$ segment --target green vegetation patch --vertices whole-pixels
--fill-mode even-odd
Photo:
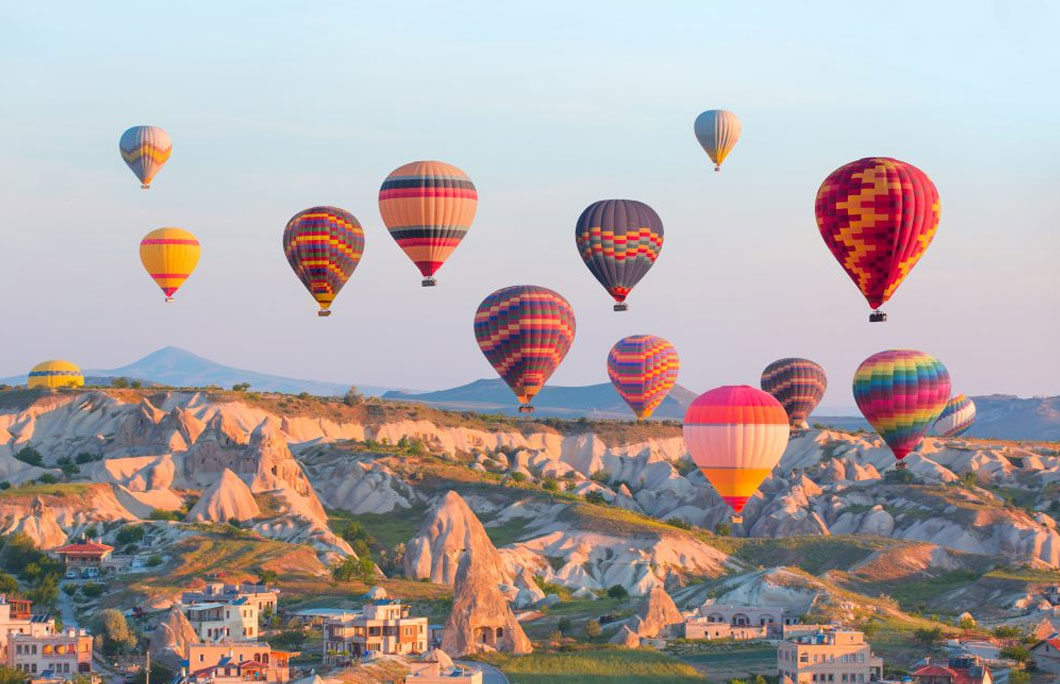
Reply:
[[[769,567],[776,566],[793,566],[815,575],[831,569],[846,569],[866,560],[874,553],[895,544],[893,540],[862,535],[818,536],[814,535],[779,538],[715,538],[709,543],[752,565]]]
[[[350,522],[359,522],[364,528],[380,545],[391,548],[396,545],[406,543],[418,533],[419,527],[426,515],[425,506],[419,505],[409,509],[397,508],[390,513],[380,514],[367,513],[353,514],[343,510],[327,509],[329,527],[337,533],[341,533],[342,527]]]
[[[537,653],[521,656],[491,654],[485,660],[503,671],[513,684],[698,684],[708,681],[693,666],[665,653],[644,649],[595,649],[591,650],[553,653]]]

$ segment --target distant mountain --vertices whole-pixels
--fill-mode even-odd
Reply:
[[[114,369],[85,369],[84,374],[89,384],[104,384],[106,380],[121,377],[130,380],[139,380],[146,385],[188,386],[197,387],[216,385],[227,389],[237,383],[250,383],[253,390],[297,394],[303,392],[323,396],[344,395],[351,384],[300,379],[266,374],[227,366],[220,364],[177,347],[169,346],[154,352],[128,365]],[[379,396],[392,388],[357,385],[361,392],[370,396]],[[4,384],[24,384],[27,378],[23,375],[0,379]]]
[[[600,419],[630,419],[632,415],[629,408],[610,383],[584,386],[545,386],[532,402],[536,415],[550,417],[586,417]],[[509,414],[517,414],[517,403],[508,386],[501,379],[482,379],[459,387],[438,391],[418,393],[391,391],[382,395],[384,399],[424,403],[439,408],[454,410]],[[695,397],[696,393],[676,384],[670,394],[654,412],[653,418],[681,420],[687,407]]]
[[[1060,396],[1045,396],[1029,398],[995,394],[991,395],[970,397],[976,406],[976,421],[966,436],[999,439],[1060,441]]]

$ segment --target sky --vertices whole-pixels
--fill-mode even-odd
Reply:
[[[1060,10],[1051,2],[891,2],[884,13],[876,3],[562,2],[357,2],[26,3],[0,0],[0,376],[18,374],[44,358],[65,358],[88,368],[118,367],[169,344],[229,365],[296,377],[417,389],[440,389],[495,375],[475,344],[471,322],[479,301],[498,287],[527,283],[554,288],[572,302],[579,323],[575,343],[551,383],[575,385],[604,382],[606,352],[623,335],[650,333],[672,340],[681,355],[681,383],[699,392],[721,384],[757,384],[762,367],[779,356],[805,356],[821,362],[831,379],[824,405],[850,405],[850,378],[862,359],[885,348],[912,347],[937,355],[951,371],[955,393],[1060,394],[1060,225],[1060,44],[1054,38]],[[941,196],[942,221],[932,246],[887,306],[890,322],[869,325],[867,304],[822,243],[812,211],[817,187],[833,169],[864,156],[892,156],[914,164],[931,176]],[[466,239],[438,274],[439,287],[421,289],[419,274],[385,231],[377,207],[378,186],[393,168],[415,159],[442,159],[464,168],[479,189],[478,215]],[[666,240],[659,260],[629,298],[630,312],[614,313],[610,298],[584,267],[574,246],[573,225],[585,205],[612,196],[645,201],[663,218]],[[320,203],[344,207],[360,220],[367,236],[364,258],[326,319],[291,272],[279,246],[285,222],[299,210]],[[204,244],[199,268],[169,306],[138,263],[139,238],[161,225],[186,227]],[[142,191],[116,149],[121,131],[138,124],[162,125],[173,138],[173,155],[149,191]],[[691,133],[696,114],[712,107],[737,111],[744,133],[718,174]]]

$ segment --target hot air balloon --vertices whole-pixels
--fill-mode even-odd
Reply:
[[[183,229],[172,227],[165,227],[150,232],[140,242],[140,258],[145,269],[166,295],[166,302],[172,302],[174,293],[180,288],[195,269],[200,256],[200,243],[194,235]]]
[[[903,349],[883,351],[871,356],[861,363],[854,376],[853,387],[854,398],[862,414],[886,442],[899,462],[896,468],[905,469],[903,458],[917,447],[927,431],[939,417],[950,395],[950,376],[944,365],[933,356],[916,350]]]
[[[652,335],[633,335],[620,340],[611,348],[607,361],[608,376],[615,388],[640,420],[648,418],[669,393],[677,379],[680,364],[676,349],[668,340]]]
[[[80,368],[71,362],[60,360],[50,360],[35,365],[27,375],[27,387],[31,389],[40,388],[63,388],[68,387],[75,388],[84,386],[84,379]]]
[[[975,422],[976,410],[975,403],[963,394],[958,394],[949,400],[934,425],[935,432],[942,437],[955,438],[964,435]]]
[[[134,126],[123,133],[119,142],[119,149],[125,162],[141,182],[141,189],[148,189],[154,177],[162,168],[170,157],[172,145],[168,134],[162,128],[155,126]]]
[[[745,385],[717,387],[697,397],[688,408],[684,418],[683,432],[686,444],[696,465],[734,512],[733,522],[743,522],[740,514],[746,503],[777,464],[786,448],[789,436],[789,418],[780,403],[770,394]]]
[[[519,412],[532,412],[533,408],[529,403],[563,360],[574,339],[576,327],[574,312],[566,299],[557,293],[544,287],[522,285],[508,287],[495,291],[483,300],[476,313],[474,323],[475,336],[484,355],[500,376],[512,389],[520,403]]]
[[[320,306],[318,316],[325,317],[331,314],[330,306],[359,263],[364,249],[364,232],[358,221],[351,213],[339,208],[327,206],[316,206],[296,213],[287,223],[282,237],[283,251],[293,271]]]
[[[662,249],[664,234],[662,222],[654,210],[646,204],[637,201],[616,199],[595,202],[583,211],[577,222],[575,230],[576,245],[583,260],[591,272],[615,300],[614,311],[625,311],[629,307],[624,302],[631,290],[651,268]]]
[[[760,382],[761,388],[778,400],[787,412],[792,429],[806,429],[808,417],[823,397],[827,388],[827,379],[824,369],[818,364],[810,360],[801,358],[784,358],[770,363],[763,371]]]
[[[736,114],[727,110],[709,110],[701,113],[696,119],[694,125],[694,133],[699,143],[715,164],[715,171],[719,171],[722,163],[738,141],[741,130],[741,124]]]
[[[453,165],[438,161],[415,161],[396,168],[385,180],[379,192],[379,209],[387,229],[400,247],[419,269],[424,278],[421,284],[425,287],[437,285],[434,276],[471,227],[477,209],[477,191],[470,178],[460,169]]]
[[[862,159],[842,166],[827,177],[817,193],[815,210],[820,233],[831,252],[857,286],[873,309],[869,322],[886,321],[886,315],[879,309],[891,296],[923,255],[936,233],[940,216],[940,200],[934,185],[927,175],[913,165],[895,159],[877,157]]]

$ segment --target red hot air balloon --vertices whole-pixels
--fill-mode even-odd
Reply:
[[[816,217],[821,235],[833,255],[857,286],[875,312],[870,315],[870,322],[886,321],[886,315],[879,309],[891,296],[923,255],[936,233],[940,216],[940,201],[936,188],[927,175],[913,165],[894,159],[877,157],[862,159],[842,166],[827,177],[816,194]]]
[[[475,336],[484,355],[500,376],[511,388],[521,404],[519,412],[532,412],[533,408],[529,403],[563,360],[574,339],[576,328],[574,312],[568,302],[561,295],[547,288],[528,285],[506,287],[490,294],[479,306],[474,319]]]
[[[616,301],[614,311],[624,311],[628,309],[625,299],[633,288],[651,268],[662,249],[664,234],[662,222],[654,210],[644,203],[632,200],[605,200],[593,203],[582,212],[575,227],[576,245],[583,260],[590,271]]]
[[[612,347],[607,360],[608,375],[614,387],[634,412],[638,419],[648,418],[669,393],[677,379],[680,364],[676,349],[668,340],[652,335],[635,335],[621,339]]]

